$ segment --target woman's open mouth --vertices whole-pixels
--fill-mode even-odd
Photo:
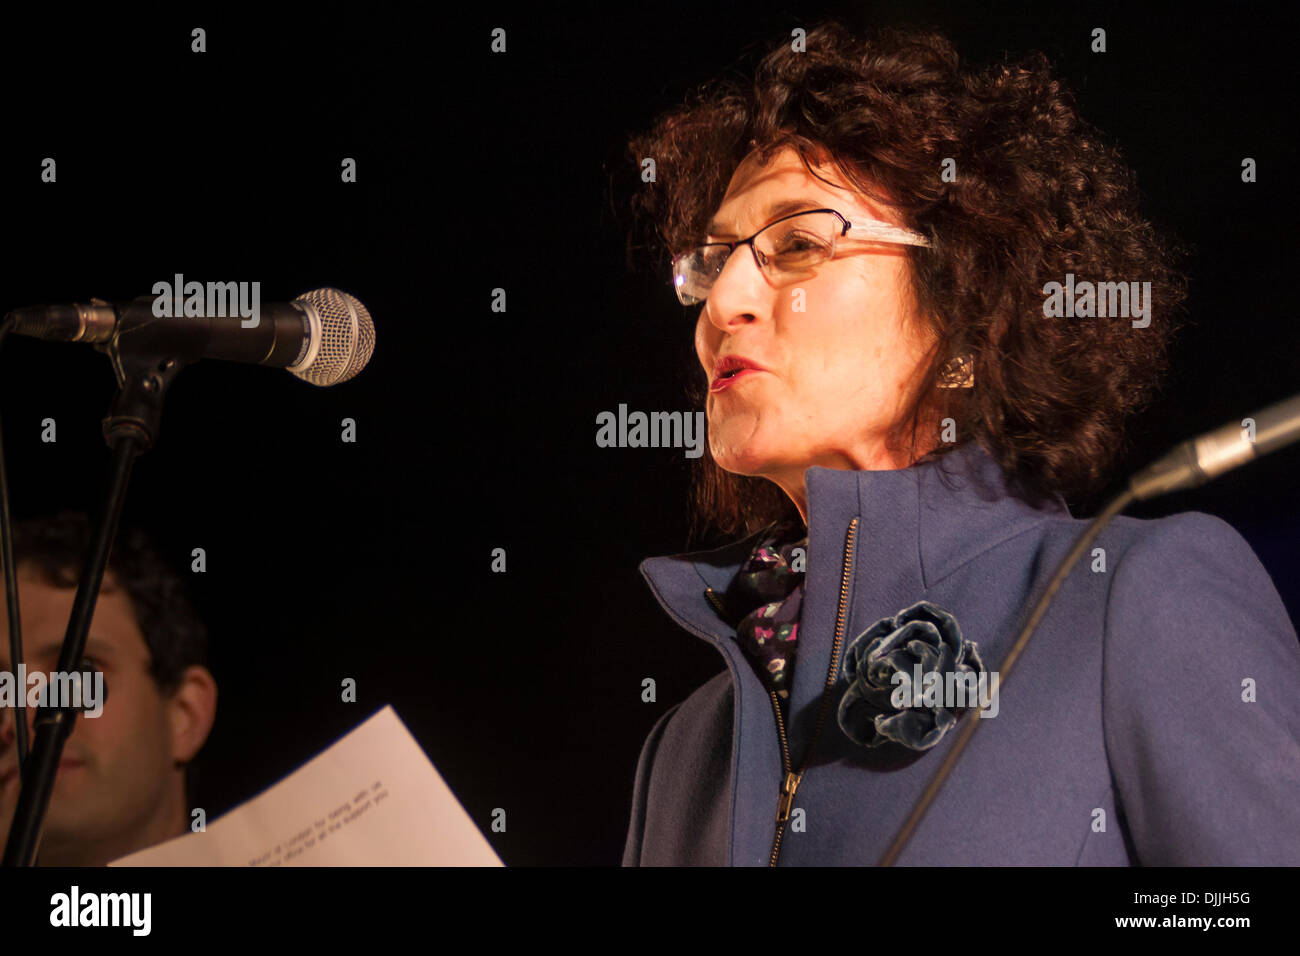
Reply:
[[[731,370],[718,377],[710,386],[710,392],[714,393],[722,391],[730,387],[742,379],[761,373],[762,370],[753,368],[740,368]]]
[[[710,392],[720,392],[753,373],[766,370],[758,363],[740,355],[731,354],[720,357],[715,366],[715,377],[710,386]]]

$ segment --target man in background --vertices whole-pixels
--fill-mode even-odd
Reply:
[[[63,752],[42,833],[37,862],[50,866],[97,866],[190,831],[187,768],[206,740],[215,716],[216,684],[206,666],[207,632],[188,600],[182,580],[162,561],[141,532],[120,528],[96,605],[84,656],[103,675],[106,695],[99,718],[78,717]],[[15,524],[15,553],[26,673],[55,671],[83,563],[91,530],[83,515],[64,514]],[[19,793],[16,719],[26,719],[31,730],[35,713],[29,708],[0,707],[0,840],[7,839]],[[8,612],[0,586],[0,670],[17,673],[9,658]]]

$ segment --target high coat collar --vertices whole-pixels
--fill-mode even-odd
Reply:
[[[1034,506],[1016,496],[996,462],[983,447],[972,440],[935,460],[896,470],[858,471],[811,467],[805,470],[809,538],[805,592],[821,595],[831,583],[838,595],[847,528],[854,517],[859,517],[858,574],[870,574],[874,581],[919,594],[980,554],[1051,515],[1071,516],[1060,495]],[[715,639],[735,633],[720,621],[702,594],[706,586],[722,591],[758,542],[761,532],[712,550],[645,558],[639,568],[667,612],[701,637]]]

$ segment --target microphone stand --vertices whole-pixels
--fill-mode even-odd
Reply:
[[[137,341],[131,349],[124,352],[116,334],[111,341],[94,346],[109,355],[120,388],[103,426],[104,439],[111,450],[107,492],[101,509],[95,520],[89,551],[82,571],[58,663],[58,671],[69,673],[78,669],[83,658],[88,631],[117,530],[135,457],[151,448],[158,434],[164,394],[186,363]],[[34,866],[44,821],[64,746],[80,712],[64,700],[59,707],[41,707],[36,717],[34,742],[23,765],[17,806],[3,856],[3,866]]]

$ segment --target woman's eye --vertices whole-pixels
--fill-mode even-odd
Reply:
[[[825,244],[816,237],[795,233],[784,236],[777,248],[777,254],[784,256],[796,256],[822,252],[825,248]]]

